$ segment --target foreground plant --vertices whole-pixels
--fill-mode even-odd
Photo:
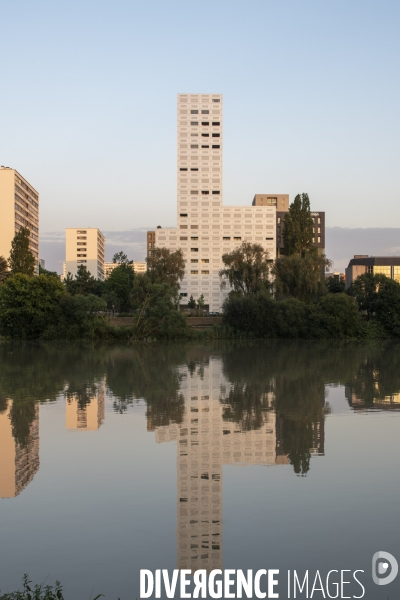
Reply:
[[[32,583],[29,579],[27,573],[23,577],[23,590],[0,595],[0,600],[65,600],[63,593],[61,582],[56,581],[54,586],[41,584],[37,584],[33,587],[31,587]],[[103,596],[101,593],[92,600],[97,600]]]

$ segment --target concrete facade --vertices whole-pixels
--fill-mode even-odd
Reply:
[[[76,276],[79,265],[84,265],[95,279],[104,280],[104,248],[105,240],[103,235],[98,228],[68,228],[66,231],[66,252],[65,271],[70,273],[74,276]]]
[[[26,227],[30,232],[29,246],[38,267],[39,261],[39,193],[14,169],[2,166],[0,169],[0,208],[1,212],[0,225],[0,255],[7,259],[10,253],[12,240],[21,227]]]
[[[350,287],[353,281],[359,276],[366,273],[382,274],[400,283],[400,257],[393,256],[391,257],[374,257],[366,255],[355,255],[353,259],[351,259],[348,266],[345,271],[346,280],[345,283],[346,289]]]
[[[178,128],[177,143],[177,227],[172,229],[160,228],[155,229],[155,246],[166,247],[172,251],[182,248],[186,263],[185,275],[181,285],[181,304],[186,305],[191,295],[196,299],[202,295],[210,311],[219,311],[229,291],[229,285],[224,291],[220,289],[219,269],[223,268],[222,255],[231,251],[245,241],[261,243],[273,261],[276,255],[276,207],[272,205],[260,206],[223,206],[222,164],[223,136],[223,102],[221,94],[179,94],[178,98],[177,111]]]
[[[104,279],[107,279],[110,275],[113,270],[120,265],[120,263],[106,262],[104,264]],[[134,262],[133,261],[132,266],[136,274],[141,273],[145,273],[147,270],[147,263],[145,262]]]

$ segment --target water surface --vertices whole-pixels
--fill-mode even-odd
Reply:
[[[394,598],[400,592],[399,578],[386,587],[371,584],[371,558],[378,549],[388,551],[400,560],[399,520],[400,346],[391,342],[375,345],[292,342],[202,344],[133,347],[33,346],[0,345],[0,591],[16,589],[25,571],[36,581],[61,579],[69,599],[85,600],[102,591],[108,600],[139,598],[139,569],[262,569],[299,570],[364,569],[365,598]],[[347,586],[348,594],[360,594],[360,587]],[[287,597],[284,577],[279,597]]]

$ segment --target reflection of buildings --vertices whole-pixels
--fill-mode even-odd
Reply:
[[[34,418],[29,428],[28,440],[26,445],[22,445],[14,438],[11,419],[12,400],[9,400],[5,411],[0,414],[0,498],[9,498],[18,496],[22,491],[32,480],[39,467],[39,409],[38,404],[35,404],[34,411]]]
[[[400,410],[400,392],[389,395],[380,397],[373,397],[369,402],[366,398],[362,398],[360,394],[353,391],[351,386],[347,385],[345,388],[345,396],[350,406],[355,410],[379,409],[380,410]]]
[[[105,387],[104,382],[99,387],[97,395],[91,397],[87,403],[80,403],[77,397],[68,398],[66,401],[66,428],[69,429],[83,431],[98,430],[103,423],[105,415]]]
[[[203,569],[211,570],[222,566],[222,465],[266,465],[287,464],[287,457],[281,454],[277,456],[277,434],[275,413],[271,410],[265,410],[263,423],[258,430],[241,431],[239,424],[222,419],[225,405],[220,401],[222,389],[229,392],[231,385],[222,375],[220,362],[212,361],[204,369],[204,377],[196,375],[192,377],[187,372],[187,378],[182,381],[181,391],[185,399],[185,409],[182,423],[156,428],[156,442],[176,441],[178,446],[178,497],[177,506],[178,568]]]

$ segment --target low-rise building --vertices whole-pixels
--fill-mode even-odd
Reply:
[[[74,276],[76,276],[79,266],[84,265],[95,279],[104,280],[104,248],[105,240],[103,235],[98,228],[66,228],[66,254],[65,269],[66,273],[70,273]]]
[[[395,280],[400,283],[400,257],[396,256],[386,257],[376,257],[365,255],[354,255],[354,258],[350,260],[348,267],[346,269],[346,289],[350,287],[353,281],[359,276],[366,273],[381,274]]]
[[[104,279],[108,279],[111,273],[116,267],[120,266],[120,263],[106,262],[104,264]],[[147,263],[145,262],[138,262],[134,261],[131,266],[133,267],[135,273],[145,273],[147,270]]]

